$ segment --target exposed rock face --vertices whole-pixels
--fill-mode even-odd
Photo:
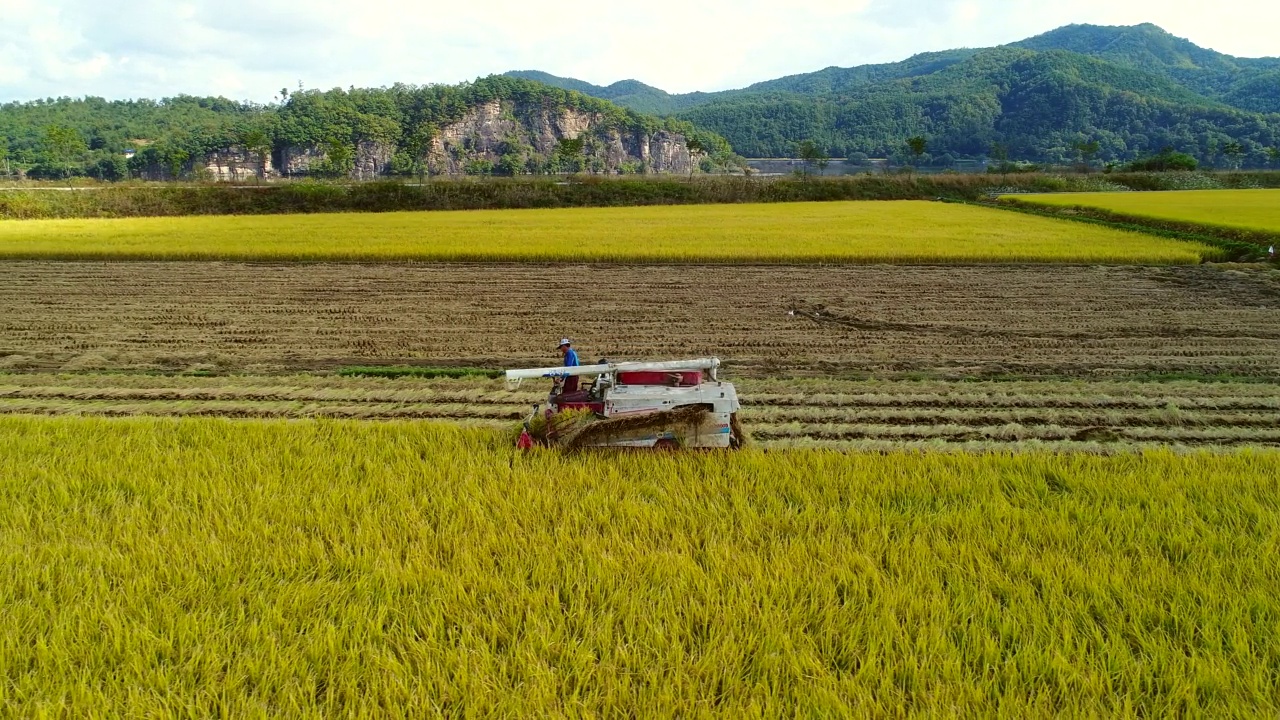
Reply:
[[[257,153],[251,153],[242,147],[234,146],[233,147],[211,153],[204,158],[202,163],[204,171],[213,179],[219,181],[242,181],[260,177],[268,177],[274,174],[271,155],[260,158]]]
[[[352,177],[359,180],[375,179],[386,174],[390,171],[392,159],[395,154],[395,146],[369,141],[362,141],[357,145]]]
[[[305,175],[310,171],[313,165],[317,165],[325,160],[325,154],[317,147],[304,147],[288,146],[278,151],[279,161],[279,167],[282,175],[287,176]]]
[[[495,100],[472,108],[462,119],[441,128],[431,142],[424,161],[433,175],[579,173],[689,174],[702,159],[690,153],[685,136],[665,131],[649,132],[613,127],[604,115],[566,108],[560,109]],[[278,146],[272,156],[262,159],[239,145],[216,151],[186,164],[181,174],[203,176],[220,181],[243,181],[276,175],[295,177],[333,173],[327,147],[321,146]],[[389,175],[398,147],[385,143],[363,140],[351,148],[351,157],[344,159],[350,179],[369,180]],[[148,180],[170,180],[171,168],[152,165],[140,173]]]
[[[522,107],[510,102],[494,100],[474,108],[460,120],[443,128],[432,141],[427,159],[432,174],[458,175],[496,170],[504,174],[550,171],[608,173],[687,173],[698,158],[692,157],[683,136],[663,131],[652,134],[609,127],[601,115],[569,109],[554,110],[542,107]]]
[[[191,160],[179,168],[179,178],[173,177],[173,168],[162,165],[151,165],[139,170],[140,179],[152,181],[168,181],[192,176],[219,181],[245,181],[260,177],[271,177],[275,175],[271,154],[262,157],[240,146],[231,146]]]
[[[375,179],[388,173],[395,150],[395,146],[371,141],[361,141],[356,145],[349,175],[352,179],[363,180]],[[311,174],[328,161],[328,154],[324,147],[307,147],[287,146],[278,151],[281,173],[286,176],[302,176]]]

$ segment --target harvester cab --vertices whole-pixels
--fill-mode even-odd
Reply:
[[[524,380],[551,379],[554,385],[545,405],[536,405],[526,424],[519,446],[658,448],[738,448],[746,440],[737,417],[740,406],[734,385],[718,378],[719,358],[650,363],[603,363],[589,366],[510,370],[506,374],[508,389],[515,390]],[[561,392],[564,377],[594,377],[587,388],[569,393]]]

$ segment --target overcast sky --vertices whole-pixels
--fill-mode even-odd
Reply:
[[[650,0],[642,2],[493,0],[453,1],[415,0],[0,0],[0,102],[55,96],[160,97],[184,93],[271,102],[282,87],[320,88],[456,82],[515,69],[537,69],[602,84],[632,77],[673,92],[726,89],[825,67],[901,60],[917,52],[963,47],[983,47],[1015,41],[1070,23],[1118,24],[1155,23],[1176,35],[1228,54],[1253,57],[1280,54],[1280,2],[1273,0],[829,0]]]

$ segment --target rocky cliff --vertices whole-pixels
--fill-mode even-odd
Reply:
[[[353,180],[371,180],[387,175],[391,172],[391,164],[396,152],[395,146],[389,144],[370,141],[361,141],[355,144],[351,158],[342,161],[344,172]],[[328,151],[323,147],[311,146],[307,147],[285,146],[277,151],[278,164],[281,174],[288,176],[303,176],[317,174],[334,174]]]
[[[370,180],[393,175],[535,175],[586,173],[602,175],[625,174],[687,174],[698,171],[709,151],[713,162],[730,150],[723,140],[699,131],[689,124],[631,113],[606,102],[523,81],[493,78],[453,89],[432,88],[390,91],[402,94],[389,97],[406,110],[397,115],[386,112],[386,102],[367,112],[343,91],[296,96],[281,110],[280,125],[271,136],[272,152],[264,159],[235,145],[195,153],[187,148],[148,148],[129,164],[134,175],[160,180],[175,176],[239,182],[257,177],[348,177],[355,180]],[[369,97],[355,92],[360,103],[372,102]]]
[[[665,131],[651,133],[615,127],[601,114],[569,108],[550,108],[534,105],[521,105],[511,101],[493,100],[473,108],[460,119],[444,127],[432,138],[426,160],[431,172],[440,175],[552,173],[558,172],[687,174],[700,157],[690,152],[685,136]]]
[[[135,171],[139,178],[151,181],[165,181],[188,177],[227,182],[241,182],[259,178],[268,178],[276,175],[271,155],[260,156],[240,146],[229,146],[179,164],[176,168],[178,172],[174,174],[175,167],[156,162],[145,165]]]

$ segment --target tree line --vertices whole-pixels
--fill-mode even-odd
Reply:
[[[176,97],[159,100],[108,101],[101,98],[63,98],[0,105],[0,169],[5,161],[37,178],[95,177],[105,180],[119,180],[159,168],[176,178],[190,172],[195,160],[232,146],[242,148],[261,163],[284,148],[318,148],[324,160],[310,169],[314,175],[342,176],[351,171],[360,143],[376,143],[393,149],[391,172],[405,176],[426,173],[426,152],[443,127],[462,118],[472,108],[495,99],[519,106],[557,111],[572,108],[598,117],[597,132],[616,130],[651,134],[664,131],[684,136],[711,161],[728,161],[733,151],[722,136],[697,128],[687,120],[647,116],[600,99],[522,79],[494,76],[458,85],[398,85],[373,89],[282,90],[275,104],[242,103],[219,98]],[[501,162],[477,169],[487,174],[523,174],[534,171],[553,172],[571,164],[565,149],[540,164],[505,165]],[[583,161],[577,167],[589,171],[590,163]]]

